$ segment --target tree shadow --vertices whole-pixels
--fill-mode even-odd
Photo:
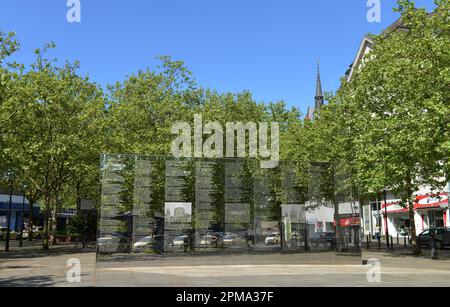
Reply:
[[[95,252],[95,249],[76,249],[72,247],[61,247],[51,247],[50,250],[44,250],[40,248],[30,249],[21,249],[23,250],[18,249],[8,252],[0,251],[0,260],[23,259],[23,258],[27,259],[31,258],[48,257],[55,257],[70,254],[78,254],[91,253]]]
[[[48,276],[34,276],[32,277],[24,277],[0,278],[0,287],[48,287],[54,285],[54,282],[52,278]]]

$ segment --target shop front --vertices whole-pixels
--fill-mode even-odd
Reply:
[[[436,227],[450,227],[448,223],[448,193],[442,193],[435,195],[425,195],[416,197],[415,209],[419,217],[420,223],[418,223],[418,233],[426,229]]]
[[[361,217],[357,214],[349,214],[345,215],[341,215],[338,221],[343,233],[345,246],[355,248],[359,248],[360,244]]]
[[[383,219],[382,223],[383,227],[382,235],[384,235],[386,227],[386,221],[388,227],[389,235],[393,236],[406,237],[410,235],[410,226],[409,211],[407,207],[403,204],[401,200],[394,200],[386,202],[388,204],[382,203],[381,208]],[[387,212],[387,218],[385,217]]]
[[[421,195],[416,197],[414,208],[414,217],[417,234],[432,227],[450,227],[449,220],[448,193],[441,193],[434,195]],[[409,208],[400,200],[393,200],[382,204],[381,209],[383,216],[383,235],[385,232],[387,222],[388,229],[391,236],[411,236],[410,229]]]

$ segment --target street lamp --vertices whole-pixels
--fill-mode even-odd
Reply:
[[[7,177],[10,187],[9,200],[9,204],[7,218],[7,229],[5,247],[5,251],[9,253],[10,247],[10,234],[11,222],[12,202],[13,190],[14,178],[14,174],[13,172],[9,172],[7,173]]]

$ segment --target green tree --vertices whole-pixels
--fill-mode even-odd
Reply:
[[[23,179],[31,183],[33,188],[41,192],[44,209],[44,249],[48,249],[50,233],[56,234],[56,223],[55,219],[61,194],[68,183],[90,163],[94,152],[98,153],[99,149],[94,146],[95,140],[99,135],[99,126],[104,108],[102,93],[95,84],[77,74],[78,63],[73,64],[67,63],[61,66],[55,66],[54,61],[45,58],[44,53],[50,48],[54,48],[54,44],[47,44],[43,50],[36,50],[37,60],[28,71],[22,72],[16,82],[16,95],[7,101],[15,109],[14,124],[10,125],[4,136],[6,140],[8,151],[8,160],[18,169]]]
[[[356,133],[350,138],[357,168],[359,186],[365,194],[389,189],[402,196],[410,213],[412,240],[415,254],[419,253],[416,237],[414,218],[414,202],[413,193],[423,185],[429,185],[437,191],[443,188],[448,179],[449,171],[449,109],[450,93],[448,89],[450,82],[450,55],[449,51],[450,37],[448,21],[449,17],[449,0],[436,1],[436,9],[431,15],[420,9],[415,9],[413,1],[398,1],[398,10],[402,15],[402,21],[408,29],[407,31],[386,32],[376,37],[373,51],[370,54],[370,60],[365,62],[352,82],[344,85],[337,95],[339,100],[345,102],[340,105],[340,116],[349,111],[350,118],[341,120],[342,125]],[[349,148],[342,151],[350,153]]]

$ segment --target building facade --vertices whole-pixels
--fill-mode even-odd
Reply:
[[[22,215],[23,217],[23,221],[25,226],[27,226],[29,220],[30,214],[30,208],[29,203],[27,199],[20,195],[12,195],[11,211],[9,211],[10,203],[10,194],[0,194],[0,228],[6,228],[8,220],[8,212],[11,212],[10,225],[10,229],[13,231],[20,231],[22,223]],[[38,216],[39,210],[38,206],[33,208],[33,213],[35,213],[35,216]],[[21,214],[23,209],[23,215]]]

